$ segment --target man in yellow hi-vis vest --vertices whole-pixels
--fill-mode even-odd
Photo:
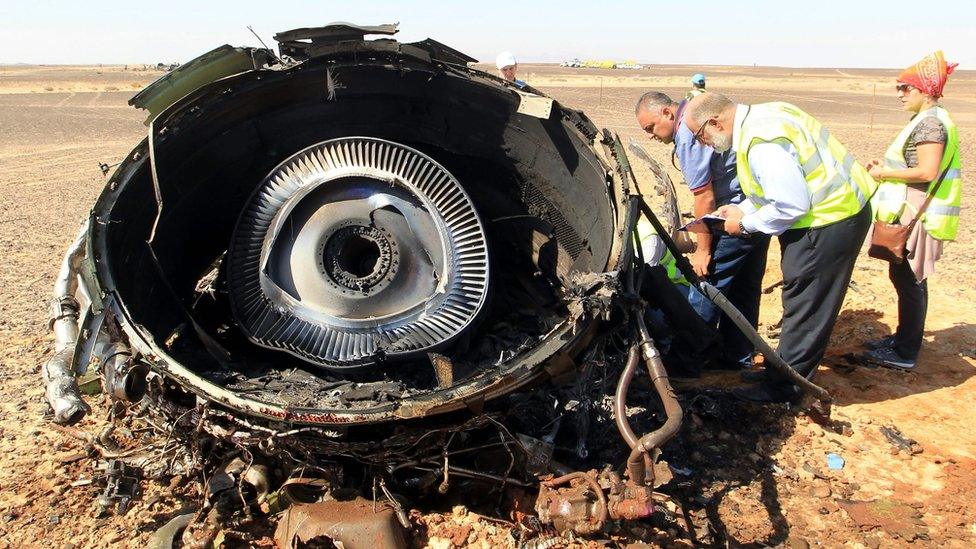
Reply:
[[[870,225],[872,216],[868,202],[878,185],[867,172],[818,121],[797,107],[786,103],[738,105],[720,94],[707,93],[691,100],[685,120],[698,139],[720,152],[734,148],[740,185],[747,198],[743,203],[721,207],[717,213],[725,218],[725,231],[746,238],[753,233],[778,234],[782,255],[781,265],[784,279],[782,294],[784,311],[778,354],[803,376],[811,377],[823,356],[848,286],[858,252]],[[762,383],[735,391],[736,395],[747,400],[766,402],[792,400],[798,396],[797,389],[785,377],[767,368]]]
[[[658,264],[665,268],[670,281],[678,287],[682,295],[687,298],[690,284],[684,276],[678,269],[676,260],[655,231],[650,221],[641,216],[637,225],[637,235],[645,261],[650,265]]]

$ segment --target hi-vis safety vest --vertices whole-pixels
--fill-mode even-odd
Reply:
[[[697,96],[705,93],[707,91],[704,89],[695,87],[690,90],[686,95],[686,100],[690,100]]]
[[[939,240],[953,240],[956,234],[960,209],[962,185],[961,174],[961,164],[957,153],[959,144],[957,128],[944,108],[934,107],[917,113],[905,128],[901,131],[885,153],[884,168],[894,170],[903,170],[908,168],[904,155],[905,146],[913,130],[927,117],[937,117],[947,131],[947,140],[936,180],[929,183],[929,193],[944,171],[946,175],[922,217],[922,223],[929,235]],[[873,201],[875,209],[875,219],[890,223],[900,219],[907,204],[907,187],[904,182],[882,181]]]
[[[763,188],[754,177],[748,161],[749,148],[758,143],[773,142],[792,145],[796,152],[806,182],[811,204],[810,210],[793,224],[791,228],[816,228],[837,222],[857,214],[867,204],[878,185],[846,149],[820,122],[794,105],[780,102],[751,105],[737,134],[736,151],[738,178],[744,194],[755,204],[760,207],[768,203]]]
[[[637,234],[644,257],[645,261],[652,263],[656,262],[666,268],[669,279],[675,284],[690,285],[690,284],[677,267],[677,263],[674,257],[657,234],[649,220],[643,217],[638,220],[637,229]]]

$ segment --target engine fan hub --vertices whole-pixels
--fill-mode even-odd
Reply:
[[[267,347],[280,349],[333,369],[360,367],[387,358],[409,355],[446,344],[467,327],[483,306],[488,280],[488,257],[484,231],[471,201],[455,177],[428,156],[404,145],[374,138],[351,137],[323,142],[296,153],[269,174],[239,218],[230,255],[231,299],[238,322],[252,341]]]
[[[338,287],[368,295],[372,291],[381,289],[396,276],[399,256],[395,240],[390,238],[385,230],[373,226],[351,225],[337,229],[320,247],[321,271]]]

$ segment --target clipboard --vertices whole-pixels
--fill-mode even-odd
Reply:
[[[727,234],[724,229],[726,218],[711,214],[707,214],[699,218],[694,220],[681,227],[679,231],[691,232],[701,234]]]

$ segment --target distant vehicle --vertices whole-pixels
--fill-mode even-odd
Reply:
[[[616,68],[619,69],[640,70],[644,68],[643,66],[634,62],[629,61],[627,62],[616,64]]]
[[[611,60],[583,60],[580,66],[587,68],[597,68],[612,69],[616,68],[616,62]]]
[[[564,67],[577,68],[581,66],[581,62],[578,58],[574,58],[567,61],[560,62],[560,66]]]

